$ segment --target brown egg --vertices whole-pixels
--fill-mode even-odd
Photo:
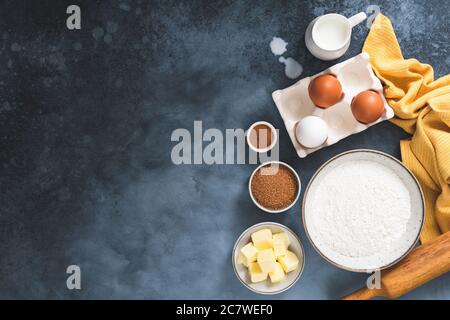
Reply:
[[[384,111],[384,104],[382,99],[380,95],[376,92],[371,90],[367,90],[359,93],[358,95],[353,98],[351,105],[351,110],[355,118],[360,122],[366,124],[371,123],[375,121],[380,118]]]
[[[339,81],[335,76],[328,74],[318,76],[311,81],[308,89],[309,95],[313,103],[317,106],[321,108],[327,108],[335,104],[340,101],[343,95],[342,89],[341,85]]]

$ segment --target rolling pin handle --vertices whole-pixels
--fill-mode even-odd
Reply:
[[[381,296],[383,296],[383,290],[381,289],[369,289],[365,287],[358,290],[346,296],[341,298],[341,300],[368,300],[374,297]]]

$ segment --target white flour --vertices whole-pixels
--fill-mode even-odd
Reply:
[[[405,236],[411,215],[410,194],[402,181],[394,172],[382,165],[372,161],[362,160],[343,163],[326,174],[320,182],[314,194],[311,215],[313,225],[321,242],[334,251],[342,255],[353,258],[366,257],[382,253],[390,254],[396,242]]]

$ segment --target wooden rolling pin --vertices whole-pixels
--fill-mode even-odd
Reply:
[[[396,298],[405,294],[431,280],[449,271],[450,271],[450,231],[430,242],[415,249],[397,264],[381,272],[381,289],[369,289],[366,287],[342,298],[344,300],[366,300],[377,296],[381,296],[391,298]]]

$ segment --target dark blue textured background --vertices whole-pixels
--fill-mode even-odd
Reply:
[[[0,147],[0,298],[264,298],[245,289],[235,277],[231,265],[231,250],[235,240],[242,231],[254,223],[271,220],[286,224],[298,233],[306,249],[306,268],[296,286],[275,298],[336,298],[364,285],[367,275],[347,272],[333,267],[315,253],[304,234],[299,203],[286,214],[268,216],[256,208],[248,196],[247,182],[254,165],[176,166],[170,161],[171,132],[180,126],[192,130],[194,120],[203,120],[203,128],[246,128],[255,120],[268,120],[281,129],[280,158],[295,167],[305,186],[312,174],[323,162],[342,151],[361,147],[378,149],[399,157],[399,140],[408,136],[388,121],[301,160],[297,157],[270,96],[272,91],[295,83],[284,76],[283,67],[269,49],[271,37],[278,36],[289,42],[287,55],[294,58],[304,66],[303,76],[311,75],[335,63],[316,60],[306,51],[303,38],[307,24],[317,15],[334,11],[349,16],[377,3],[393,23],[405,55],[434,65],[436,77],[448,73],[450,62],[449,34],[450,1],[257,1],[85,1],[4,1],[0,3]],[[450,299],[450,275],[446,275],[409,294],[406,298]],[[73,3],[81,4],[82,31],[70,31],[65,28],[66,6]],[[82,291],[67,291],[65,269],[70,264],[80,265],[82,272]],[[359,53],[368,29],[363,23],[354,30],[352,46],[342,61]]]

